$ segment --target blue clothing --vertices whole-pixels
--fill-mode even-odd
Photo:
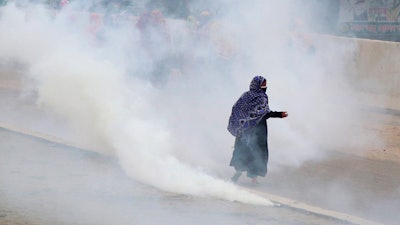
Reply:
[[[250,90],[242,94],[242,95],[233,106],[228,125],[228,130],[232,135],[236,137],[240,137],[245,131],[256,126],[262,119],[266,114],[270,112],[268,104],[268,97],[264,90],[262,90],[261,85],[266,79],[261,76],[257,76],[252,79],[250,86]]]
[[[246,171],[248,177],[254,178],[258,176],[265,176],[267,172],[267,167],[269,154],[268,145],[268,134],[267,119],[273,117],[277,118],[282,118],[282,112],[271,111],[268,104],[268,97],[265,92],[267,90],[261,88],[262,84],[265,80],[265,78],[261,76],[257,76],[252,79],[250,86],[250,90],[244,93],[233,106],[231,115],[229,119],[228,129],[230,133],[236,137],[234,149],[230,163],[230,166],[234,167],[236,171],[241,172]],[[233,177],[234,183],[239,177]]]

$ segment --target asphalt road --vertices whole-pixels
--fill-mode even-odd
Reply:
[[[163,192],[148,186],[136,182],[125,175],[115,158],[88,151],[0,128],[0,224],[222,224],[350,224],[345,221],[304,210],[287,207],[261,207],[211,199],[199,198]],[[262,193],[268,193],[322,208],[352,215],[385,224],[398,224],[400,217],[398,210],[400,206],[400,164],[394,160],[383,160],[358,156],[350,153],[329,150],[326,160],[305,162],[300,168],[284,167],[270,172],[258,186],[249,186],[249,180],[241,178],[237,184]],[[30,95],[21,97],[20,93],[3,82],[0,91],[0,122],[12,121],[25,127],[43,125],[43,121],[25,117],[24,114],[37,114],[38,112],[31,104]],[[399,113],[395,110],[374,111],[378,117],[388,117],[385,123],[398,125]],[[395,135],[391,141],[393,149],[398,149],[399,141]],[[52,126],[59,123],[50,123],[45,126]],[[224,174],[228,179],[232,174]]]
[[[350,223],[336,219],[286,207],[263,207],[213,199],[194,197],[163,192],[148,186],[136,182],[125,175],[115,158],[59,144],[39,138],[10,131],[6,129],[0,128],[0,224],[97,224],[230,224],[266,224],[279,225],[324,224],[333,225]]]
[[[400,207],[400,165],[394,162],[385,160],[374,160],[349,154],[338,152],[330,152],[328,160],[317,162],[309,162],[297,169],[291,168],[283,168],[278,172],[270,173],[263,184],[256,188],[261,191],[271,193],[293,199],[323,208],[354,215],[384,224],[397,224],[400,219],[399,209]]]

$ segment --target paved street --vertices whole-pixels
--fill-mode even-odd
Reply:
[[[199,198],[163,192],[148,186],[137,183],[125,175],[114,158],[50,142],[42,139],[20,134],[4,129],[0,129],[0,224],[86,224],[212,224],[274,224],[278,225],[325,224],[343,224],[343,221],[285,207],[263,207],[205,198]]]

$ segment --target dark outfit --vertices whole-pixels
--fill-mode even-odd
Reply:
[[[247,176],[253,178],[257,176],[265,176],[267,172],[267,166],[269,153],[268,150],[268,134],[267,119],[271,117],[281,117],[282,112],[269,112],[263,117],[259,123],[252,128],[244,132],[242,136],[236,138],[232,158],[230,162],[230,166],[234,167],[236,171],[247,171]]]
[[[237,101],[232,108],[232,112],[229,119],[228,130],[232,135],[236,137],[232,158],[230,162],[230,166],[233,166],[238,173],[231,179],[236,182],[236,181],[242,172],[247,171],[247,176],[251,178],[255,178],[258,176],[265,176],[267,172],[268,154],[268,138],[267,120],[268,118],[275,117],[282,118],[284,113],[271,111],[268,104],[268,97],[265,93],[266,89],[262,89],[261,85],[266,79],[261,76],[255,76],[250,85],[250,90],[244,93]]]

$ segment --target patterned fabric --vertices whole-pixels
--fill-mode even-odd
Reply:
[[[268,104],[268,97],[266,93],[260,88],[265,78],[261,76],[255,76],[252,80],[250,84],[250,90],[242,94],[242,95],[233,106],[231,114],[229,119],[228,130],[234,137],[239,137],[247,130],[254,127],[257,123],[258,124],[265,115],[270,112]]]

